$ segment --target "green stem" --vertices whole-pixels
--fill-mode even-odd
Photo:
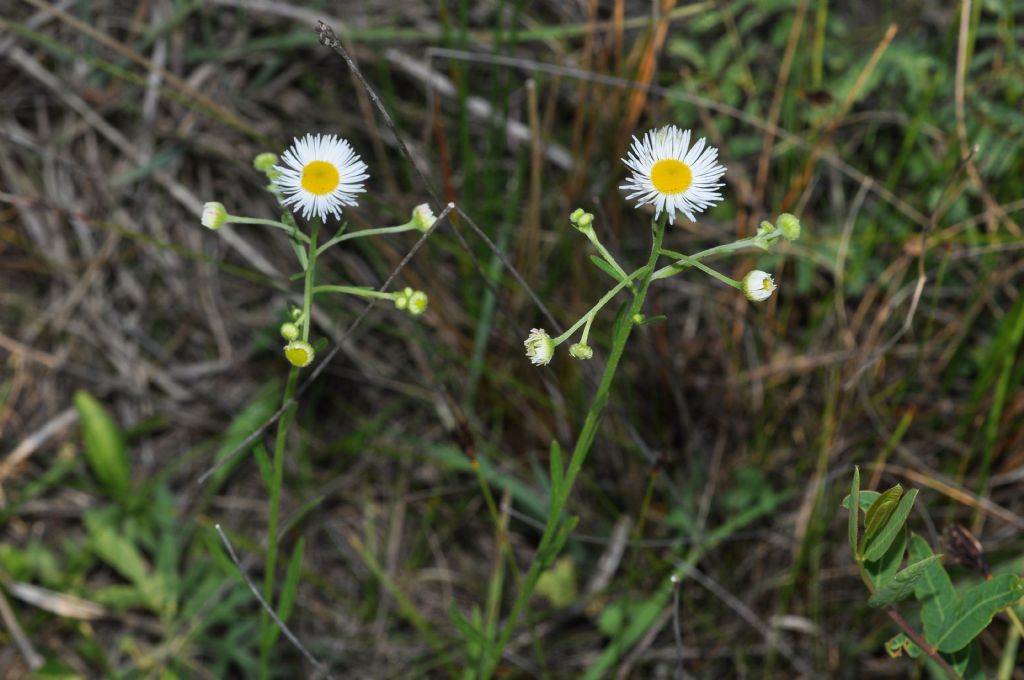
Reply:
[[[610,290],[585,314],[571,327],[564,333],[553,340],[554,344],[557,346],[573,335],[579,328],[591,319],[620,291],[625,287],[630,284],[631,280],[640,276],[648,271],[649,267],[645,266],[628,275],[624,275],[624,279],[617,284]]]
[[[278,423],[275,440],[269,508],[267,546],[264,576],[264,600],[273,606],[275,585],[281,490],[283,483],[284,456],[288,430],[297,407],[293,403],[282,415]],[[308,342],[315,275],[316,245],[320,220],[314,219],[311,224],[311,236],[305,239],[309,246],[304,291],[302,325],[302,339]],[[260,655],[259,676],[261,680],[269,678],[270,654],[274,639],[273,624],[265,611],[261,611],[260,626]],[[283,405],[290,402],[296,391],[300,369],[292,366],[282,400]]]
[[[319,250],[316,246],[319,226],[319,219],[313,219],[311,226],[311,235],[309,241],[308,261],[306,266],[303,302],[302,329],[302,341],[308,341],[311,322],[311,312],[315,281],[315,268],[317,256]]]
[[[691,255],[687,255],[666,249],[662,250],[663,254],[677,258],[677,262],[656,271],[652,276],[652,281],[670,277],[693,265],[693,261],[701,260],[714,255],[726,254],[749,247],[764,248],[774,237],[767,239],[763,237],[750,237],[730,243],[718,246]]]
[[[687,256],[683,256],[679,258],[680,262],[685,263],[693,267],[697,268],[727,285],[741,290],[743,285],[739,282],[709,267],[698,260]],[[671,255],[675,256],[679,254],[673,251]],[[662,254],[670,254],[663,250]]]
[[[520,584],[514,604],[497,642],[491,651],[482,675],[483,680],[490,678],[501,658],[504,649],[511,638],[519,617],[533,592],[541,574],[546,555],[561,524],[561,516],[573,487],[596,436],[618,365],[633,327],[635,317],[642,309],[660,252],[665,229],[665,219],[653,221],[653,239],[652,248],[647,265],[640,270],[643,274],[631,306],[621,321],[621,326],[615,334],[607,364],[579,435],[562,483],[553,494],[546,525],[537,552],[528,572]]]
[[[337,293],[348,294],[368,298],[372,298],[388,300],[394,300],[397,294],[395,293],[381,292],[368,287],[358,287],[335,285],[321,285],[313,287],[313,294],[328,293]]]
[[[587,233],[588,238],[603,258],[624,281],[629,278],[623,268],[617,262],[608,250],[601,243],[593,229],[590,229]],[[632,291],[632,283],[630,287]]]
[[[406,224],[397,226],[369,229],[342,234],[327,241],[316,252],[321,253],[332,246],[347,240],[378,235],[401,233],[407,231],[419,229],[411,222]]]
[[[296,238],[303,242],[308,244],[310,240],[305,234],[293,227],[277,221],[259,218],[252,218],[229,215],[227,215],[228,223],[239,224],[251,224],[269,226],[285,231],[288,235]]]
[[[267,550],[265,560],[263,597],[267,602],[273,604],[278,537],[278,529],[281,489],[283,482],[284,453],[288,430],[295,412],[295,403],[282,414],[278,422],[275,440],[272,477],[270,485],[270,505],[268,525]],[[274,625],[264,609],[260,617],[260,664],[259,677],[263,680],[269,678],[269,665]],[[292,366],[281,403],[286,404],[292,399],[297,386],[300,369]]]

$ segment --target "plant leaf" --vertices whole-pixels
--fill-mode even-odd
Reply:
[[[867,510],[865,518],[865,531],[861,541],[860,552],[865,553],[867,547],[875,538],[888,521],[895,509],[902,494],[902,487],[898,484],[880,495]]]
[[[564,469],[562,461],[561,450],[557,441],[553,440],[551,444],[549,461],[550,469],[551,493],[553,497],[558,494],[561,487],[564,476]]]
[[[301,572],[301,567],[304,550],[304,539],[299,537],[294,548],[287,568],[284,582],[278,602],[277,612],[282,621],[287,622],[293,609]],[[276,624],[271,631],[271,640],[275,642],[281,630]]]
[[[915,596],[922,604],[921,616],[926,640],[933,645],[953,621],[957,606],[957,596],[949,576],[940,562],[934,562],[926,571],[915,587]],[[911,562],[917,562],[923,560],[933,555],[932,549],[923,538],[915,534],[911,537],[909,549]]]
[[[896,574],[881,585],[869,599],[868,604],[873,607],[883,607],[900,600],[911,594],[917,581],[922,577],[929,564],[941,558],[938,554],[922,561],[914,563]]]
[[[866,560],[879,560],[886,552],[898,533],[903,532],[903,528],[911,510],[918,493],[918,489],[912,489],[900,499],[898,503],[878,530],[872,540],[868,541],[864,553]]]
[[[617,282],[621,282],[622,278],[607,261],[602,258],[591,254],[590,259],[592,263]]]
[[[848,511],[848,538],[851,551],[854,555],[859,556],[857,550],[859,527],[860,481],[859,466],[855,466],[854,473],[849,496],[844,500],[844,504]],[[855,510],[850,508],[858,508]]]
[[[935,643],[938,650],[942,652],[956,652],[964,647],[987,627],[996,613],[1019,599],[1024,592],[1020,579],[1012,574],[1002,574],[977,585],[964,592],[957,610],[955,620]]]
[[[107,411],[96,399],[86,392],[79,390],[74,395],[75,406],[78,411],[83,431],[86,459],[94,475],[116,500],[123,502],[128,499],[130,487],[130,469],[122,433]]]
[[[906,531],[901,531],[882,557],[874,561],[865,561],[864,565],[869,577],[876,588],[882,585],[895,575],[902,563],[907,544]]]
[[[859,493],[859,500],[860,510],[866,512],[881,494],[879,492],[867,490],[861,490]],[[848,511],[850,507],[850,495],[846,495],[841,503],[841,506]]]

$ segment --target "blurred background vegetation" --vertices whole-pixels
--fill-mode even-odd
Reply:
[[[337,55],[317,44],[316,19],[331,23],[382,98],[425,176],[481,226],[492,247],[459,218],[437,230],[395,281],[429,292],[431,308],[419,321],[381,305],[350,335],[361,301],[337,297],[320,302],[316,330],[343,349],[301,398],[286,465],[280,611],[309,651],[341,678],[443,677],[466,661],[465,621],[478,618],[501,562],[496,532],[468,461],[474,454],[501,501],[514,554],[528,564],[544,517],[548,449],[553,438],[570,447],[592,393],[611,327],[611,312],[594,324],[590,364],[559,356],[544,370],[531,366],[521,350],[528,328],[551,323],[494,252],[502,251],[559,322],[567,327],[607,289],[567,216],[577,206],[595,213],[601,238],[624,264],[638,266],[650,244],[646,217],[621,198],[622,156],[632,134],[672,122],[709,138],[728,168],[724,201],[699,221],[671,228],[665,246],[686,253],[747,235],[784,209],[801,215],[804,237],[780,251],[718,264],[736,278],[754,266],[774,273],[781,289],[762,307],[696,272],[654,288],[647,311],[668,318],[633,335],[596,445],[569,505],[581,521],[499,668],[500,677],[677,677],[678,670],[692,677],[919,677],[917,662],[886,657],[882,643],[898,631],[867,600],[847,548],[841,500],[857,463],[866,489],[901,483],[922,491],[909,525],[941,553],[944,526],[960,523],[980,538],[993,571],[1021,573],[1024,523],[1024,313],[1021,211],[1024,206],[1024,6],[1013,0],[836,3],[826,0],[572,1],[278,2],[271,0],[0,0],[0,615],[0,677],[224,678],[254,675],[259,610],[213,530],[221,524],[249,574],[258,579],[266,533],[265,441],[200,484],[199,477],[275,411],[286,372],[276,328],[299,295],[292,252],[280,234],[240,226],[211,233],[198,224],[203,201],[219,200],[233,213],[273,218],[275,205],[251,159],[312,131],[348,137],[370,166],[369,193],[345,215],[354,229],[403,223],[428,194],[369,99]],[[380,286],[417,239],[404,234],[331,250],[320,270],[324,283]],[[989,674],[1023,679],[1015,630],[999,618],[980,639]],[[313,668],[282,637],[275,648],[275,672],[307,677]],[[684,562],[694,567],[668,607],[659,598],[669,573]],[[948,562],[956,582],[976,582],[979,574]]]

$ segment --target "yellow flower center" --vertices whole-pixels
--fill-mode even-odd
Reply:
[[[651,171],[651,182],[660,193],[667,194],[677,194],[685,191],[692,183],[693,176],[690,167],[681,161],[674,159],[663,159],[654,164]]]
[[[309,355],[307,349],[301,346],[293,346],[285,349],[285,354],[288,361],[293,365],[299,367],[305,367],[309,362]]]
[[[336,167],[331,163],[320,160],[315,160],[306,164],[302,172],[301,185],[304,190],[317,195],[324,195],[333,192],[339,184],[340,176]]]

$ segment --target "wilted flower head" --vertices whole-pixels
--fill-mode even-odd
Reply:
[[[539,366],[548,364],[552,360],[555,346],[552,339],[545,330],[536,328],[531,330],[529,335],[524,342],[527,356],[533,364]]]
[[[313,361],[315,354],[312,346],[307,342],[299,340],[295,340],[290,342],[285,346],[284,351],[287,360],[294,366],[301,368],[307,366]]]
[[[212,230],[216,230],[228,222],[228,215],[224,206],[218,202],[208,202],[204,204],[201,219],[202,225]]]
[[[411,221],[418,230],[425,232],[435,223],[436,217],[428,204],[424,203],[417,206],[413,209]]]
[[[637,207],[647,204],[654,204],[656,217],[667,211],[669,222],[673,224],[676,210],[695,222],[695,214],[704,211],[722,199],[722,195],[716,190],[724,184],[716,181],[725,173],[726,168],[717,162],[718,152],[714,147],[706,147],[706,140],[702,138],[691,148],[689,144],[692,132],[671,125],[647,132],[641,141],[634,137],[628,155],[623,161],[632,171],[632,176],[619,188],[633,192],[626,196],[628,200],[638,199]]]
[[[356,196],[365,190],[363,180],[368,179],[367,166],[347,141],[333,135],[317,135],[307,134],[301,139],[295,139],[293,145],[282,155],[283,164],[274,166],[273,170],[281,173],[273,180],[285,196],[282,204],[295,207],[306,220],[315,215],[325,221],[328,214],[340,219],[341,206],[357,206]]]
[[[777,287],[771,275],[763,271],[757,270],[752,270],[742,279],[742,289],[747,298],[753,301],[758,302],[766,300],[773,294]]]

